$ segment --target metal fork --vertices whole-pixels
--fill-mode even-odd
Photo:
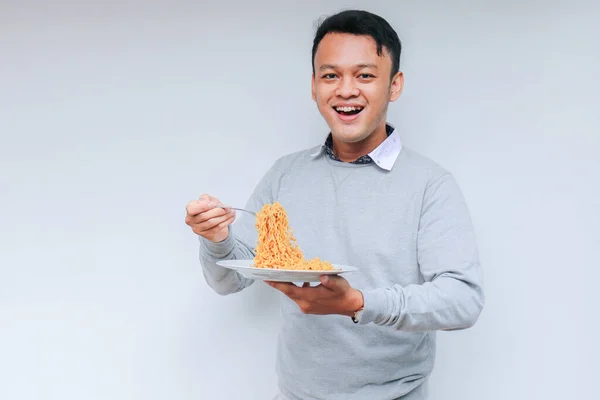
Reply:
[[[230,209],[231,209],[244,212],[251,214],[256,217],[256,213],[245,209],[238,208],[232,207],[220,206],[216,206],[217,208]]]

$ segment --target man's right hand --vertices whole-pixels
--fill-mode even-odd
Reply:
[[[219,200],[211,196],[204,194],[197,200],[189,202],[186,207],[186,214],[185,223],[191,227],[193,232],[215,243],[223,241],[229,236],[229,226],[235,219],[235,211],[230,209],[228,210],[216,206],[224,206]]]

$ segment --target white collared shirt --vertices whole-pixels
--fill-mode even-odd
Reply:
[[[368,154],[376,165],[385,170],[391,170],[402,149],[402,142],[395,128],[392,125],[393,132],[376,148]],[[316,153],[313,153],[312,156],[317,156],[325,151],[325,144],[323,144]]]

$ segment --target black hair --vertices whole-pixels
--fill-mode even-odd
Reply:
[[[326,34],[331,33],[343,33],[357,35],[365,35],[373,38],[377,46],[377,54],[381,57],[383,48],[389,52],[392,62],[391,78],[399,71],[400,58],[402,45],[400,40],[396,32],[386,20],[375,14],[361,10],[346,10],[330,16],[321,21],[317,28],[313,43],[312,52],[312,66],[313,74],[315,73],[314,58],[319,44]]]

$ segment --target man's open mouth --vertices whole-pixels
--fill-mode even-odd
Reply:
[[[334,107],[334,109],[338,114],[343,115],[349,116],[358,114],[359,113],[365,108],[361,106],[340,106],[338,107]]]

